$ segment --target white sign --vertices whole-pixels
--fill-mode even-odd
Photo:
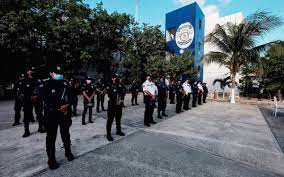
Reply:
[[[192,23],[187,22],[182,24],[181,24],[178,29],[176,33],[176,40],[175,38],[177,46],[181,49],[185,49],[189,47],[192,43],[194,38],[194,29],[192,25],[190,24]]]

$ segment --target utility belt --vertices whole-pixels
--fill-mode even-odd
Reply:
[[[60,109],[63,104],[64,106],[64,103],[63,103],[58,105],[56,104],[57,105],[53,104],[45,105],[45,110],[48,112],[60,111],[58,110]]]

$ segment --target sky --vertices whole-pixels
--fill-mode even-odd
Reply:
[[[232,13],[242,12],[245,17],[253,13],[258,10],[265,10],[270,12],[274,15],[280,16],[284,23],[284,0],[139,0],[139,8],[138,23],[146,23],[152,25],[161,25],[161,30],[165,31],[164,30],[165,24],[165,14],[169,12],[191,3],[196,2],[198,3],[205,14],[206,18],[210,18],[214,21],[218,21],[218,18],[229,15],[234,14]],[[120,12],[124,12],[131,15],[135,16],[135,6],[136,0],[85,0],[85,3],[89,4],[90,7],[95,7],[98,2],[102,1],[106,10],[111,13],[115,11]],[[276,40],[284,40],[284,24],[282,26],[272,31],[263,38],[259,39],[259,43],[264,43]]]

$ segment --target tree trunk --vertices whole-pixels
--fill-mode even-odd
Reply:
[[[231,75],[232,86],[231,93],[231,98],[230,103],[233,103],[234,105],[235,101],[235,93],[236,83],[235,79],[236,75],[237,74],[233,73]]]
[[[225,89],[223,89],[223,96],[222,96],[224,100],[225,98]]]

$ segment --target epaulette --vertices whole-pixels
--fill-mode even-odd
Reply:
[[[45,82],[49,80],[51,79],[49,78],[43,79],[44,83]]]

